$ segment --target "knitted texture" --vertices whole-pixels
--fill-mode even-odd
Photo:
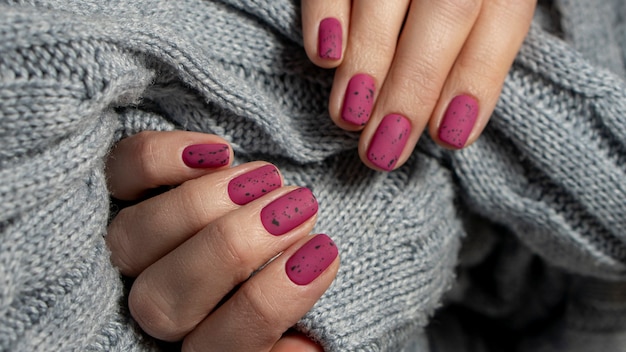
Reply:
[[[626,7],[618,0],[566,0],[546,2],[506,82],[491,123],[476,145],[461,152],[444,151],[425,138],[404,167],[391,173],[379,173],[363,167],[356,154],[357,135],[336,129],[325,111],[333,73],[311,65],[302,49],[298,0],[261,0],[0,1],[0,340],[2,351],[152,351],[159,347],[139,331],[127,314],[122,280],[109,261],[104,239],[110,202],[104,181],[103,158],[117,140],[143,130],[182,129],[220,134],[233,144],[239,162],[261,158],[278,164],[287,183],[311,187],[321,205],[316,231],[328,233],[339,245],[342,265],[334,284],[297,326],[329,351],[398,351],[404,347],[422,351],[430,345],[423,330],[436,310],[447,302],[470,307],[481,315],[503,317],[529,301],[572,307],[565,318],[577,323],[593,314],[597,323],[570,325],[586,331],[625,331],[619,297],[626,274],[626,92],[623,79]],[[507,289],[494,293],[501,301],[479,300],[482,283],[467,273],[494,256],[501,258],[500,274],[491,278],[489,287],[527,287],[525,297],[510,295]],[[540,318],[556,318],[538,306],[510,326],[520,329]],[[574,277],[578,287],[592,287],[593,294],[565,302],[569,279]],[[539,262],[545,275],[509,280]],[[519,345],[537,347],[545,338],[531,335]],[[601,306],[605,295],[612,296],[610,309],[592,309]],[[435,337],[429,348],[443,350]],[[454,267],[460,264],[456,284]],[[466,244],[458,262],[462,240]],[[453,287],[447,301],[442,297]]]

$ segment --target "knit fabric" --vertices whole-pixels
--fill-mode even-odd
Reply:
[[[160,346],[138,329],[127,312],[123,282],[109,260],[104,238],[110,209],[102,161],[115,141],[140,131],[180,129],[216,133],[233,143],[238,163],[259,158],[277,163],[287,183],[311,187],[321,205],[316,231],[330,234],[340,248],[341,268],[333,285],[297,326],[329,351],[487,350],[503,346],[510,350],[623,350],[626,321],[626,95],[624,80],[626,47],[626,5],[620,0],[560,0],[541,2],[534,25],[508,77],[490,125],[475,145],[461,152],[444,151],[425,137],[405,166],[391,173],[374,172],[362,165],[356,154],[357,135],[335,128],[325,110],[333,72],[313,67],[302,48],[298,0],[136,0],[130,1],[0,0],[0,351],[158,351]],[[492,341],[487,331],[497,325],[508,341]]]

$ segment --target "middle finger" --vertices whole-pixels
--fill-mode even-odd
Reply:
[[[444,82],[475,22],[481,8],[481,0],[427,0],[412,2],[391,68],[382,87],[371,117],[362,134],[359,146],[359,152],[362,159],[369,167],[389,171],[404,163],[412,151],[426,125],[439,98]]]

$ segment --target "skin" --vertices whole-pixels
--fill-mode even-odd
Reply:
[[[269,234],[261,222],[259,214],[265,205],[298,187],[282,186],[244,205],[236,205],[228,196],[227,187],[230,180],[247,172],[269,164],[262,162],[253,162],[233,167],[229,164],[218,168],[190,168],[182,162],[181,154],[185,147],[193,144],[228,143],[217,136],[177,131],[173,132],[144,132],[121,141],[111,152],[107,162],[108,185],[114,198],[137,201],[135,205],[122,209],[110,224],[106,240],[111,252],[111,260],[124,275],[136,278],[131,288],[128,304],[131,314],[145,332],[156,338],[167,341],[183,341],[182,351],[323,351],[320,347],[297,333],[286,333],[313,305],[328,287],[337,273],[339,262],[338,256],[317,278],[307,285],[297,285],[288,278],[284,265],[292,254],[309,240],[316,218],[312,217],[284,235],[276,236]],[[176,187],[153,197],[145,197],[151,189],[164,185]],[[257,272],[258,268],[282,252],[279,256]]]
[[[284,265],[289,255],[305,243],[315,221],[314,217],[282,237],[270,237],[256,220],[262,207],[293,188],[283,187],[244,206],[232,204],[224,190],[229,179],[265,164],[257,163],[208,169],[189,168],[181,162],[180,155],[185,146],[202,143],[227,143],[217,136],[186,132],[147,132],[124,140],[113,150],[107,164],[109,186],[113,197],[140,202],[121,211],[111,224],[107,238],[113,261],[124,275],[136,277],[129,299],[130,312],[143,329],[154,337],[171,341],[183,339],[183,351],[201,351],[207,345],[225,351],[322,351],[321,347],[301,335],[285,332],[311,307],[333,280],[338,268],[338,259],[319,277],[307,286],[295,286],[284,274]],[[469,95],[477,101],[478,113],[465,147],[473,143],[485,127],[498,99],[502,84],[528,30],[537,0],[510,1],[506,0],[419,1],[302,0],[303,33],[306,52],[311,60],[320,67],[337,68],[328,106],[330,116],[340,128],[362,132],[358,151],[364,163],[377,170],[365,155],[380,123],[389,114],[400,114],[410,120],[411,132],[394,168],[400,167],[408,158],[424,130],[428,129],[432,138],[444,147],[452,147],[438,138],[438,131],[449,103],[458,95]],[[362,126],[349,123],[340,118],[349,79],[357,74],[371,75],[375,86],[374,105],[367,123]],[[343,29],[340,59],[321,58],[318,54],[318,30],[320,22],[329,16],[338,19]],[[179,186],[158,196],[145,199],[150,190],[163,185]],[[282,250],[283,254],[250,279],[249,274]]]
[[[480,135],[494,110],[506,75],[528,31],[537,0],[463,0],[459,1],[441,0],[412,1],[408,0],[380,1],[356,0],[302,0],[303,30],[305,49],[312,62],[321,67],[337,68],[328,106],[330,116],[339,127],[353,131],[362,131],[359,146],[359,153],[364,163],[375,169],[380,169],[369,161],[366,154],[372,138],[384,116],[392,113],[406,116],[412,125],[411,133],[395,167],[399,167],[407,160],[424,130],[428,129],[431,137],[442,146],[448,148],[455,147],[439,139],[438,133],[444,114],[453,98],[460,95],[469,95],[475,99],[479,108],[469,137],[462,147],[470,146]],[[346,90],[351,77],[357,74],[369,74],[374,80],[376,89],[374,106],[368,122],[363,126],[351,124],[340,118]],[[323,58],[318,54],[318,28],[321,21],[330,17],[338,19],[343,27],[342,54],[339,60]]]

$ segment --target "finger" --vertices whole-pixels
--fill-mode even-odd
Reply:
[[[475,141],[484,129],[496,105],[505,78],[530,26],[536,4],[536,0],[512,1],[489,0],[484,2],[481,13],[453,67],[443,88],[442,94],[429,124],[430,133],[434,140],[446,147],[458,149],[469,145]]]
[[[283,333],[297,322],[314,304],[329,286],[337,273],[339,263],[337,247],[327,235],[318,235],[304,239],[284,253],[244,284],[234,295],[187,336],[183,345],[183,351],[202,351],[203,346],[211,346],[219,351],[269,351],[279,339]]]
[[[232,150],[226,141],[218,136],[192,132],[174,131],[168,132],[144,131],[119,142],[109,155],[106,165],[108,187],[113,197],[123,200],[132,200],[140,198],[147,190],[166,185],[177,185],[185,181],[202,175],[217,169],[228,167],[232,159]]]
[[[329,68],[335,67],[340,64],[343,57],[343,53],[349,26],[350,4],[350,0],[302,0],[301,4],[303,32],[303,37],[305,50],[310,60],[320,67]]]
[[[282,177],[275,166],[262,162],[253,162],[210,174],[188,181],[176,188],[135,205],[121,210],[109,225],[106,240],[111,252],[111,259],[124,275],[136,276],[147,267],[171,251],[203,228],[209,223],[253,200],[268,194],[282,185]]]
[[[390,171],[404,163],[412,151],[427,123],[439,98],[441,90],[451,68],[473,26],[480,10],[481,0],[447,1],[412,1],[401,35],[393,62],[379,95],[370,120],[362,134],[359,149],[360,156],[367,165],[376,169]]]
[[[393,59],[399,35],[406,12],[409,5],[410,0],[392,1],[379,1],[359,0],[353,2],[350,23],[350,31],[345,53],[345,58],[336,71],[329,103],[329,112],[335,123],[342,128],[349,130],[357,130],[362,128],[369,119],[376,95],[377,89],[384,81]]]
[[[227,214],[212,222],[197,234],[142,272],[133,284],[129,297],[129,305],[131,312],[144,331],[157,338],[165,340],[179,340],[190,331],[237,285],[243,282],[259,267],[309,233],[314,225],[317,211],[317,203],[310,190],[303,188],[284,187]]]
[[[281,337],[279,341],[275,344],[271,350],[271,352],[324,352],[324,350],[317,344],[312,341],[307,337],[299,332],[289,331]]]

